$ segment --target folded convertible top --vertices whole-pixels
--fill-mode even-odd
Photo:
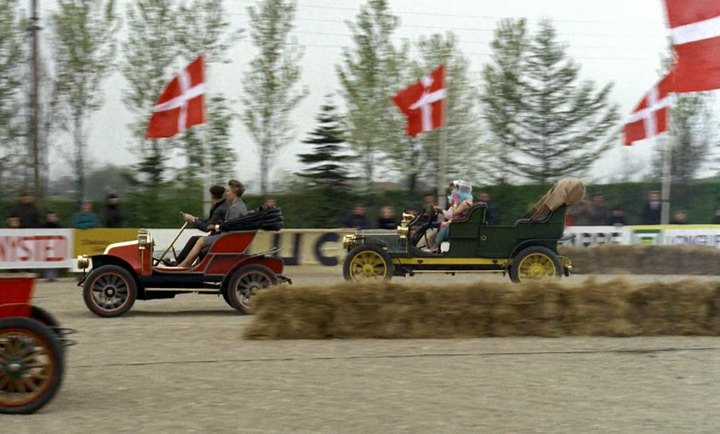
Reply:
[[[282,228],[284,219],[283,219],[281,207],[272,207],[266,208],[260,207],[249,211],[245,216],[223,222],[219,229],[224,232],[235,231],[263,230],[272,231],[278,231]]]

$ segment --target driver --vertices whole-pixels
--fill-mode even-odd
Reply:
[[[236,180],[230,180],[225,194],[225,198],[229,205],[229,207],[224,217],[223,221],[229,221],[243,216],[247,214],[247,208],[241,197],[244,193],[245,189],[243,184]],[[204,247],[211,247],[214,243],[222,234],[219,230],[219,225],[215,225],[215,233],[204,237],[201,237],[197,240],[186,258],[179,263],[177,267],[190,267],[191,265],[200,254]]]
[[[181,212],[181,216],[184,221],[192,224],[198,229],[205,232],[213,232],[218,225],[222,222],[229,207],[229,203],[225,199],[225,188],[220,185],[213,185],[209,190],[211,197],[212,205],[208,219],[201,219],[190,214]],[[181,262],[185,259],[200,236],[198,235],[192,235],[189,239],[177,257],[175,261],[169,258],[164,258],[163,263],[168,266],[174,266],[177,262]]]

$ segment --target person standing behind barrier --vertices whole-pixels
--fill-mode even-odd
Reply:
[[[656,225],[661,223],[662,206],[660,192],[656,191],[650,191],[648,194],[648,199],[643,208],[641,215],[641,223],[645,225]]]
[[[687,215],[686,211],[683,210],[679,210],[674,213],[673,221],[670,221],[670,224],[687,224]]]
[[[397,229],[397,223],[394,217],[394,209],[390,206],[386,206],[381,208],[380,214],[377,221],[378,227],[380,229]]]
[[[34,202],[34,197],[30,192],[26,191],[20,193],[19,202],[15,204],[9,209],[8,214],[10,218],[15,217],[19,219],[19,228],[36,228],[40,226],[40,212],[33,202]]]
[[[613,208],[610,215],[607,220],[605,224],[612,226],[623,226],[627,224],[625,218],[623,209],[618,206]]]
[[[340,222],[340,227],[346,228],[365,229],[369,229],[370,225],[368,220],[366,216],[367,210],[365,206],[361,204],[356,204],[351,212],[343,217]]]
[[[499,218],[499,213],[496,204],[492,201],[491,201],[489,193],[485,192],[481,192],[478,196],[478,201],[487,203],[486,204],[485,224],[492,225],[497,224]]]
[[[79,229],[87,229],[96,228],[100,227],[100,222],[96,214],[92,210],[92,203],[89,201],[82,201],[80,204],[80,210],[73,215],[72,220],[72,227]]]
[[[62,227],[59,222],[57,214],[53,211],[48,211],[46,214],[46,221],[42,224],[41,228],[54,229],[58,229]],[[51,282],[56,280],[59,274],[59,270],[55,268],[48,269],[44,269],[43,274],[44,278],[48,281]]]
[[[590,207],[590,211],[591,225],[600,226],[605,225],[610,215],[608,209],[604,203],[604,198],[602,193],[597,192],[592,195],[592,203]]]
[[[108,228],[118,228],[122,227],[124,222],[126,219],[126,214],[120,209],[118,196],[115,194],[108,194],[105,205],[103,209],[103,218],[104,226]]]
[[[720,207],[716,207],[715,212],[714,210],[714,215],[710,223],[713,224],[720,224]]]

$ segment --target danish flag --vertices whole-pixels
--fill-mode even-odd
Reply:
[[[153,113],[149,122],[146,135],[147,138],[163,138],[172,137],[192,126],[204,123],[204,94],[205,90],[203,57],[201,55],[179,73],[166,87],[153,108]]]
[[[630,146],[633,142],[653,137],[668,130],[668,115],[673,96],[671,92],[674,85],[674,71],[669,73],[648,92],[636,106],[624,127],[624,138],[626,146]]]
[[[443,112],[444,108],[443,101],[446,97],[445,78],[445,64],[440,66],[417,82],[396,94],[392,99],[407,118],[406,134],[413,137],[422,132],[431,131],[443,125]]]
[[[720,1],[714,0],[665,0],[669,29],[676,57],[675,73],[676,77],[673,90],[679,93],[720,89]]]

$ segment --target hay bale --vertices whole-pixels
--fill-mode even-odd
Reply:
[[[398,338],[453,338],[523,336],[641,336],[664,335],[720,335],[720,285],[690,280],[669,284],[654,283],[635,285],[624,279],[616,279],[606,282],[589,279],[579,284],[569,284],[554,280],[515,285],[510,283],[484,282],[455,287],[435,286],[410,286],[387,283],[380,285],[356,285],[349,283],[326,288],[308,287],[284,287],[262,292],[255,300],[255,319],[245,330],[245,337],[253,339]]]
[[[568,322],[567,327],[569,335],[582,336],[633,336],[638,330],[626,319],[626,303],[623,296],[630,284],[626,279],[616,279],[606,282],[600,282],[595,279],[589,279],[581,284],[572,287],[568,295],[568,308],[570,312],[567,316]]]
[[[662,284],[644,284],[630,290],[626,295],[629,308],[627,314],[629,320],[636,324],[642,335],[707,335],[713,333],[708,327],[709,321],[710,303],[715,295],[715,288],[707,283],[689,280],[679,282]]]

